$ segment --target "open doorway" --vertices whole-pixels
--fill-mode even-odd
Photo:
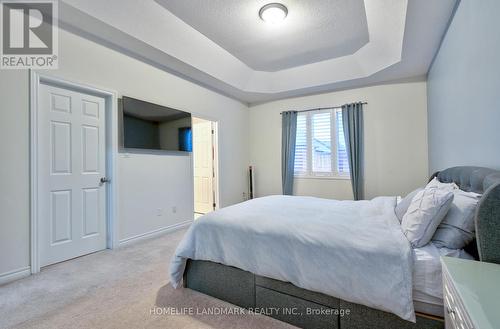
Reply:
[[[192,125],[193,141],[193,162],[194,184],[194,217],[195,219],[218,208],[219,204],[218,179],[218,163],[217,122],[207,120],[199,118],[193,117]]]

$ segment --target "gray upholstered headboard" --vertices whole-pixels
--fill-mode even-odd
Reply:
[[[481,261],[496,263],[500,264],[500,171],[487,168],[466,166],[448,168],[434,174],[431,179],[437,176],[441,182],[455,182],[462,190],[469,191],[483,194],[478,206],[475,219],[476,233],[476,244],[479,257]]]

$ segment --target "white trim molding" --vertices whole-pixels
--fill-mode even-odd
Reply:
[[[30,69],[30,262],[31,266],[27,270],[34,274],[40,271],[38,227],[38,182],[39,178],[38,167],[38,145],[37,141],[38,131],[38,102],[39,86],[43,83],[93,94],[100,96],[105,98],[106,108],[106,167],[107,175],[110,179],[110,183],[107,187],[107,248],[112,249],[118,245],[118,225],[117,221],[118,215],[117,195],[118,189],[118,172],[117,168],[118,146],[117,98],[117,92],[110,91],[79,83],[71,82],[55,77],[39,73]]]
[[[119,241],[120,247],[128,244],[142,240],[152,238],[161,235],[174,232],[183,228],[189,227],[193,222],[193,220],[188,220],[173,225],[158,229],[148,232],[123,239]]]
[[[8,272],[0,274],[0,285],[6,284],[11,282],[31,275],[31,271],[29,266],[21,268]]]

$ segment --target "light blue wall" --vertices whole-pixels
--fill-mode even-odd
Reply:
[[[444,39],[440,50],[428,75],[428,123],[429,145],[429,168],[431,172],[455,165],[477,165],[500,169],[500,0],[462,0],[458,7],[454,18]]]

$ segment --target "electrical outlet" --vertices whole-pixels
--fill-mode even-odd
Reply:
[[[163,211],[162,208],[157,208],[156,211],[156,215],[158,216],[162,216],[163,215]]]

